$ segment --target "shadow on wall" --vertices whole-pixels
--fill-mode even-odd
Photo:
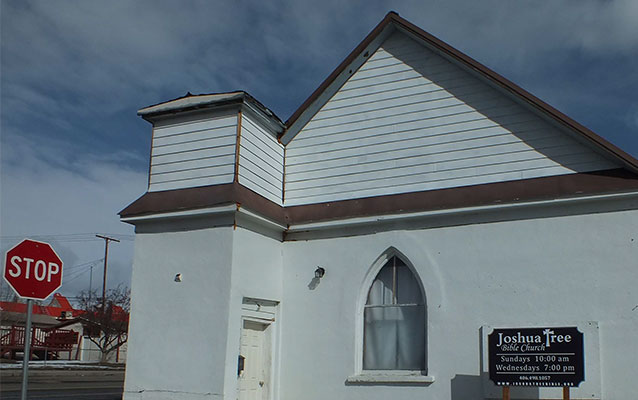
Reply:
[[[476,375],[456,375],[451,381],[451,400],[493,400],[502,399],[502,389],[494,385],[489,381],[488,374],[486,373],[480,376]],[[539,389],[535,387],[510,387],[510,397],[512,400],[519,399],[524,399],[529,400],[540,399]],[[489,392],[483,390],[483,384],[493,386]]]
[[[317,286],[318,286],[320,282],[320,278],[316,277],[313,277],[311,281],[309,282],[307,286],[308,286],[309,290],[315,290]]]
[[[430,57],[428,61],[424,63],[419,59],[412,59],[404,54],[406,50],[402,47],[398,49],[390,48],[385,49],[395,57],[411,67],[416,71],[488,119],[506,129],[531,148],[558,164],[565,166],[576,172],[586,172],[592,169],[592,161],[596,159],[588,156],[589,151],[585,149],[575,150],[573,142],[568,139],[561,139],[561,134],[556,135],[546,131],[555,129],[551,124],[543,121],[520,104],[503,96],[498,90],[486,84],[481,84],[481,80],[459,67],[447,62],[447,70],[442,71],[438,69],[441,65],[437,57]],[[430,50],[426,54],[435,55]],[[459,80],[466,82],[460,85]],[[461,79],[465,74],[467,78]]]

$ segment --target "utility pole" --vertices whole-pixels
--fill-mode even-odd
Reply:
[[[91,264],[90,269],[90,275],[89,290],[88,296],[89,298],[88,303],[89,307],[91,305],[92,293],[92,280],[93,270],[94,264]]]
[[[107,269],[108,251],[109,241],[120,242],[120,240],[102,235],[96,234],[96,237],[100,238],[105,240],[105,244],[104,267],[103,281],[102,300],[102,313],[104,314],[106,311],[106,289]]]

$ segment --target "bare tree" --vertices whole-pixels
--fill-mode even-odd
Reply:
[[[130,308],[130,288],[119,284],[115,289],[111,289],[106,292],[105,310],[102,307],[102,297],[95,291],[90,292],[86,290],[79,293],[78,298],[78,302],[79,308],[83,313],[80,317],[85,332],[85,336],[98,347],[101,352],[101,358],[100,363],[106,363],[111,353],[115,351],[127,341],[128,337],[128,324]]]

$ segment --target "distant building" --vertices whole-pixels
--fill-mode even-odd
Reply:
[[[33,304],[32,315],[32,324],[34,331],[34,359],[43,359],[45,348],[53,353],[55,357],[82,361],[97,362],[101,360],[101,353],[98,347],[91,341],[90,337],[96,338],[100,336],[99,324],[94,323],[82,310],[74,309],[66,297],[59,293],[55,293],[48,306]],[[24,347],[24,328],[27,316],[27,304],[20,302],[0,302],[0,357],[15,358],[16,352],[22,354]],[[125,363],[127,345],[125,344],[109,355],[108,361],[115,363]],[[119,306],[113,305],[113,320],[122,321],[128,321],[128,313]]]
[[[139,115],[153,125],[148,191],[119,214],[136,229],[129,350],[124,399],[474,399],[500,398],[500,390],[487,377],[485,335],[494,327],[576,326],[584,334],[585,381],[572,391],[572,398],[615,399],[635,397],[638,314],[638,160],[483,65],[390,12],[285,123],[246,92],[190,95],[139,110]],[[512,388],[513,399],[562,399],[560,388]]]
[[[74,309],[66,297],[59,293],[55,293],[48,306],[34,304],[32,311],[33,320],[32,323],[36,326],[52,326],[58,324],[61,320],[69,319],[75,316],[79,315],[80,311]],[[0,301],[0,320],[3,325],[12,325],[10,324],[24,325],[26,321],[27,308],[27,304],[22,302],[16,302]]]
[[[36,358],[44,359],[46,351],[48,357],[65,357],[69,359],[74,357],[80,360],[80,352],[78,352],[79,340],[82,330],[82,325],[64,324],[69,328],[63,332],[55,329],[63,322],[74,321],[73,317],[79,315],[80,311],[74,309],[66,297],[59,293],[55,293],[48,306],[34,304],[32,310],[32,324],[33,352]],[[24,350],[24,334],[27,316],[27,304],[20,302],[10,302],[0,302],[0,357],[15,358],[16,352],[22,354]]]

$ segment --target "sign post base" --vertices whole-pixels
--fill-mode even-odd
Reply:
[[[564,386],[563,389],[563,400],[570,400],[570,388],[568,386]]]
[[[503,396],[502,395],[503,400],[510,400],[510,387],[508,386],[503,386],[503,388],[502,392]]]
[[[25,335],[23,353],[23,366],[22,375],[21,396],[21,400],[27,400],[28,378],[28,365],[31,357],[32,325],[32,316],[33,300],[28,298],[27,303],[27,317],[25,329]]]

